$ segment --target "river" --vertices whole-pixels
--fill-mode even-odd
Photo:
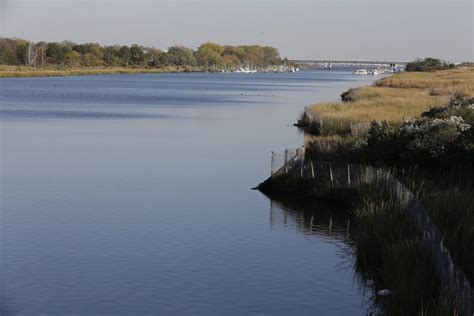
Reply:
[[[313,210],[309,218],[303,210],[285,207],[250,189],[270,175],[270,151],[279,152],[302,144],[303,136],[292,125],[304,106],[315,102],[336,100],[344,89],[370,83],[374,78],[352,76],[349,71],[307,71],[292,73],[243,75],[239,74],[160,74],[0,79],[1,169],[1,290],[0,315],[158,315],[170,314],[185,315],[364,315],[367,309],[362,291],[351,267],[352,259],[344,238],[344,221],[335,220],[331,232],[327,224],[332,217],[331,206]],[[307,222],[314,217],[317,224]]]

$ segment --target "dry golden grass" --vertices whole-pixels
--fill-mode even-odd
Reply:
[[[39,77],[62,76],[94,75],[107,74],[128,74],[151,73],[158,73],[181,72],[185,70],[184,68],[171,67],[155,68],[138,68],[116,67],[104,67],[82,68],[67,68],[63,69],[49,68],[44,69],[21,66],[12,66],[0,65],[0,78],[11,77]]]
[[[445,95],[460,94],[466,97],[472,97],[474,94],[474,67],[470,67],[468,68],[459,68],[429,73],[409,72],[386,78],[378,81],[375,85],[379,87],[404,88],[426,89],[430,89],[430,92],[434,94]]]
[[[362,122],[368,122],[374,120],[385,120],[397,124],[407,119],[418,117],[425,111],[434,106],[446,105],[454,93],[461,94],[466,97],[474,97],[474,68],[453,69],[428,73],[404,73],[391,76],[378,81],[372,86],[356,89],[357,101],[345,103],[341,102],[317,104],[311,107],[312,111],[318,113],[327,127],[327,121]]]

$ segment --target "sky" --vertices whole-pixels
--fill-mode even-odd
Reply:
[[[432,56],[453,62],[474,61],[473,19],[474,13],[473,0],[283,0],[0,0],[0,36],[21,38],[33,41],[52,41],[97,42],[105,45],[134,43],[165,49],[176,44],[195,48],[204,42],[211,41],[223,44],[252,44],[269,45],[278,48],[282,56],[294,59],[341,59],[409,61],[419,57]]]

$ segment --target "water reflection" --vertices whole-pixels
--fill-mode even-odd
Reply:
[[[346,209],[340,206],[311,199],[288,197],[269,197],[270,203],[270,210],[269,219],[271,227],[294,227],[298,231],[306,236],[314,237],[336,245],[339,249],[339,256],[340,260],[336,264],[338,270],[343,271],[351,271],[353,278],[353,283],[362,295],[362,300],[361,305],[365,311],[366,315],[379,315],[380,311],[376,303],[371,280],[362,274],[355,266],[355,246],[351,238],[351,221]]]
[[[350,232],[350,220],[345,210],[339,208],[333,205],[326,204],[322,202],[308,199],[284,198],[270,199],[270,225],[273,226],[277,225],[292,226],[296,227],[300,232],[306,235],[315,235],[327,239],[349,242]]]
[[[353,226],[346,209],[340,206],[317,200],[304,198],[286,197],[276,197],[272,196],[270,199],[270,212],[269,219],[271,227],[294,227],[298,231],[306,236],[312,236],[337,245],[340,250],[340,261],[336,264],[339,271],[351,271],[354,285],[358,287],[359,291],[362,295],[362,300],[361,305],[365,310],[366,315],[380,315],[381,311],[377,300],[375,288],[372,279],[355,265],[355,245],[351,237],[351,230]]]

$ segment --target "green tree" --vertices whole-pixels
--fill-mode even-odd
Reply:
[[[159,67],[164,65],[164,60],[163,56],[166,54],[160,50],[153,48],[149,48],[146,53],[145,56],[146,61],[148,66],[153,67]]]
[[[145,55],[143,47],[136,45],[132,45],[130,49],[130,64],[133,65],[143,65],[145,62]]]
[[[57,64],[64,64],[66,60],[66,56],[65,51],[64,51],[62,46],[58,43],[49,43],[46,50],[46,55],[50,63]]]
[[[246,53],[244,48],[240,46],[224,46],[224,50],[223,55],[226,56],[234,56],[242,63],[244,59]]]
[[[85,44],[77,44],[73,46],[72,49],[77,52],[81,54],[82,55],[86,53],[87,53],[87,48]]]
[[[16,49],[16,44],[10,39],[4,39],[0,38],[0,64],[12,65],[17,64]]]
[[[224,51],[224,49],[221,45],[214,43],[209,42],[201,45],[196,53],[196,58],[198,65],[203,66],[219,65],[222,64],[222,60],[221,56]]]
[[[241,62],[236,56],[232,55],[224,55],[222,58],[222,62],[225,67],[234,68],[240,66]]]
[[[126,46],[102,46],[96,43],[77,44],[72,42],[65,41],[60,43],[48,43],[42,42],[33,44],[35,50],[38,55],[36,64],[42,66],[50,64],[55,65],[86,66],[140,66],[161,67],[166,65],[183,66],[194,66],[199,65],[205,67],[223,66],[228,67],[236,67],[244,64],[257,66],[262,65],[279,64],[283,63],[277,50],[272,47],[263,47],[258,45],[244,46],[223,46],[216,43],[208,42],[201,45],[196,51],[182,46],[172,46],[166,53],[154,48],[145,47],[134,44],[130,47]],[[0,38],[0,64],[15,65],[22,65],[26,64],[28,57],[29,42],[17,39]],[[428,67],[434,62],[427,59],[423,63]]]
[[[83,65],[89,67],[93,67],[102,66],[103,62],[101,58],[91,53],[87,53],[83,55],[82,56],[82,61]]]
[[[265,46],[267,47],[263,47],[263,62],[266,64],[277,64],[281,63],[281,60],[280,55],[277,49],[273,47]]]
[[[98,59],[100,59],[102,60],[104,55],[104,51],[105,49],[100,45],[96,43],[89,43],[87,44],[86,45],[86,53],[88,53],[94,56]]]
[[[119,50],[117,55],[119,58],[122,66],[128,66],[130,62],[130,48],[127,46],[122,46]]]
[[[251,65],[257,65],[262,64],[263,56],[263,52],[261,47],[256,45],[251,45],[253,46],[242,46],[245,51],[245,55],[243,59],[244,63]]]
[[[111,66],[118,66],[120,65],[120,61],[118,57],[118,52],[120,48],[117,46],[106,46],[104,50],[103,60],[106,65]]]
[[[18,43],[16,46],[16,60],[15,64],[20,65],[25,65],[27,61],[28,57],[28,43]]]
[[[66,63],[71,66],[76,67],[80,65],[81,55],[81,54],[76,51],[72,50],[66,53]]]
[[[168,63],[173,65],[180,66],[195,66],[197,63],[195,56],[194,58],[193,50],[182,46],[174,46],[169,48],[167,55]]]

